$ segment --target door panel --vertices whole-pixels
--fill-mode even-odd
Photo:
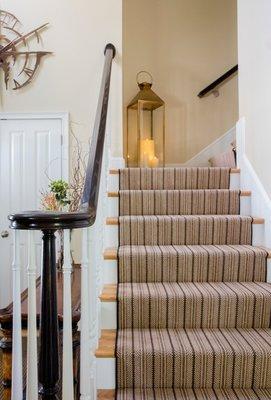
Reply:
[[[11,286],[12,270],[12,244],[13,232],[9,228],[9,224],[7,218],[7,214],[25,210],[33,210],[41,208],[40,204],[41,192],[47,190],[48,184],[50,179],[59,179],[63,176],[62,169],[62,145],[61,147],[62,121],[59,117],[50,119],[16,119],[0,120],[0,237],[0,309],[10,303],[12,294]],[[21,238],[20,242],[21,248],[21,262],[23,271],[22,278],[22,290],[26,287],[27,278],[26,276],[27,254],[26,250],[27,240],[27,232],[21,232]],[[40,245],[40,234],[38,231],[36,245],[38,249]],[[40,264],[40,248],[37,254],[37,263]],[[4,233],[8,231],[8,236]]]

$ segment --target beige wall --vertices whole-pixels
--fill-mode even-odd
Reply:
[[[122,116],[121,112],[122,96],[122,77],[121,64],[122,42],[122,0],[29,0],[0,0],[1,8],[15,14],[23,24],[25,32],[48,21],[51,25],[42,35],[45,50],[53,51],[53,55],[44,59],[35,81],[30,85],[19,91],[3,91],[1,97],[1,111],[21,112],[50,112],[69,111],[74,131],[81,140],[86,142],[89,137],[94,121],[103,63],[103,51],[106,43],[111,42],[115,44],[118,54],[113,68],[112,93],[113,100],[110,112],[112,117],[112,145],[113,153],[119,156],[122,152],[122,139],[119,133],[122,129]]]
[[[271,167],[270,157],[271,139],[271,109],[270,105],[271,83],[271,0],[238,0],[238,47],[239,69],[239,101],[240,117],[245,117],[246,125],[245,135],[246,147],[246,153],[267,192],[271,197],[271,177],[270,173]]]
[[[124,108],[138,90],[135,81],[136,72],[147,69],[154,77],[154,90],[166,101],[166,162],[175,164],[186,161],[233,126],[238,119],[237,78],[235,77],[221,88],[219,97],[209,96],[203,99],[197,98],[197,93],[220,75],[237,63],[237,49],[236,0],[136,0],[124,0],[123,21],[124,43],[123,52],[124,94]],[[124,132],[127,127],[124,123]]]
[[[113,156],[122,156],[122,9],[122,0],[0,0],[1,9],[6,10],[16,15],[24,26],[25,32],[46,22],[50,23],[49,28],[42,33],[43,43],[43,48],[55,54],[44,59],[41,67],[33,83],[19,91],[5,90],[1,81],[0,111],[11,112],[69,112],[71,124],[74,133],[88,150],[88,142],[93,128],[104,59],[103,53],[106,43],[111,42],[117,47],[117,55],[113,63],[108,124],[108,131],[111,137],[111,151]],[[80,254],[79,230],[73,236],[74,240],[75,260],[80,261]]]

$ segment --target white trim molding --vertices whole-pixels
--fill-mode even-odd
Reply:
[[[245,119],[243,116],[237,123],[236,128],[237,150],[237,162],[238,166],[241,170],[240,185],[240,190],[250,190],[252,195],[251,198],[251,216],[264,218],[265,222],[262,237],[262,243],[257,243],[271,249],[271,201],[263,185],[253,167],[253,166],[248,157],[245,150]],[[271,265],[268,265],[268,281],[271,282]]]
[[[188,167],[206,167],[210,166],[209,159],[227,150],[235,139],[236,134],[236,130],[235,126],[229,130],[221,136],[211,143],[190,159],[184,163],[180,164],[174,164],[166,163],[166,166],[171,167],[181,167],[179,166]]]
[[[62,177],[67,183],[69,180],[69,112],[55,112],[47,113],[49,112],[29,113],[22,113],[4,112],[0,112],[0,120],[26,120],[49,119],[60,119],[61,121],[62,153],[61,161]]]

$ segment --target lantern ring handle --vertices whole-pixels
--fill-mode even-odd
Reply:
[[[150,78],[150,82],[149,82],[152,86],[153,82],[153,78],[152,76],[148,71],[142,70],[143,71],[139,71],[136,76],[137,85],[138,84],[140,84],[139,79],[139,75],[143,73],[147,74]]]

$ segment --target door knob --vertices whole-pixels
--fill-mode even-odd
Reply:
[[[9,236],[9,232],[5,230],[1,232],[1,237],[4,238],[8,237]]]

